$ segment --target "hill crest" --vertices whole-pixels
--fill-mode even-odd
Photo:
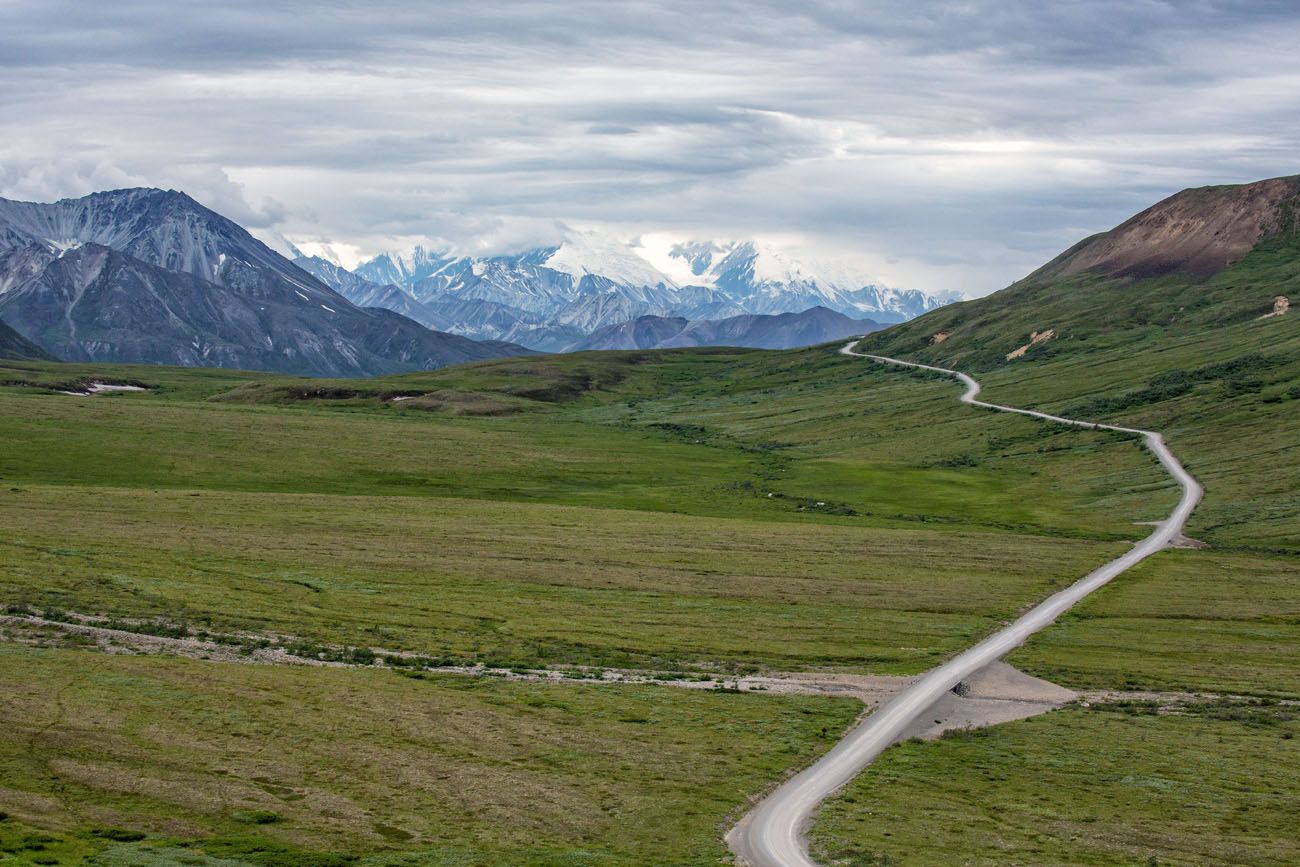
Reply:
[[[1213,186],[1186,189],[1155,204],[1111,230],[1089,238],[1070,248],[1029,278],[1065,277],[1089,271],[1111,277],[1152,278],[1174,273],[1201,278],[1209,277],[1240,260],[1257,246],[1260,241],[1295,220],[1297,200],[1300,196],[1300,176],[1288,176],[1239,185]]]

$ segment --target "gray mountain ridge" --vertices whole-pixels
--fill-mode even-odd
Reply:
[[[725,319],[692,321],[681,317],[642,316],[630,322],[607,326],[568,348],[572,351],[599,349],[662,349],[701,346],[728,346],[769,349],[791,349],[859,336],[883,329],[886,325],[870,320],[855,320],[824,307],[814,307],[798,313],[766,314],[745,314]]]
[[[25,338],[65,360],[137,362],[264,369],[304,375],[359,376],[433,368],[461,362],[528,353],[524,348],[500,342],[480,343],[462,336],[434,331],[387,307],[401,298],[378,298],[380,306],[361,307],[252,237],[245,229],[177,191],[128,188],[45,204],[0,199],[0,315]]]
[[[66,360],[119,361],[255,368],[307,375],[355,376],[414,370],[533,351],[558,352],[591,346],[591,339],[618,342],[606,329],[645,319],[682,320],[681,326],[641,323],[666,342],[786,347],[816,343],[865,330],[844,321],[897,322],[944,303],[942,298],[870,285],[851,289],[808,273],[799,263],[748,242],[735,244],[691,243],[673,248],[672,257],[689,268],[688,279],[675,281],[623,244],[590,233],[557,246],[486,258],[453,257],[417,248],[408,256],[379,255],[352,272],[316,256],[286,260],[233,222],[177,191],[128,188],[45,204],[0,199],[0,314],[21,337]],[[825,318],[832,310],[845,321]]]

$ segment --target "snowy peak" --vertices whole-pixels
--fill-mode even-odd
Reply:
[[[713,242],[689,241],[675,244],[669,249],[669,256],[686,264],[694,277],[706,279],[715,262],[726,256],[730,251],[730,247],[721,246]]]
[[[573,231],[564,241],[542,264],[549,269],[567,274],[579,280],[588,275],[605,278],[612,282],[634,287],[661,287],[674,288],[678,285],[638,253],[635,247],[621,240],[595,232],[581,232]]]
[[[255,238],[277,254],[291,261],[304,256],[306,254],[280,232],[273,229],[255,229],[249,231]],[[332,258],[335,265],[339,264],[336,258]]]
[[[405,254],[389,251],[385,251],[358,266],[354,271],[358,276],[375,283],[403,285],[409,287],[418,282],[432,276],[457,259],[445,253],[433,252],[418,244]]]
[[[600,232],[567,228],[561,245],[484,258],[456,257],[417,246],[407,253],[383,252],[351,272],[373,286],[368,291],[349,286],[344,292],[351,300],[380,298],[379,287],[400,287],[406,294],[387,292],[388,297],[401,300],[400,312],[428,323],[430,319],[411,313],[411,300],[449,319],[448,330],[476,338],[495,337],[549,350],[565,345],[575,331],[585,335],[647,315],[696,320],[715,320],[738,316],[801,313],[819,305],[851,319],[868,318],[881,323],[902,322],[954,299],[881,286],[851,264],[811,260],[767,240],[722,241],[685,239],[664,233],[648,233],[631,240]],[[318,266],[308,268],[336,289],[344,284]]]
[[[762,287],[820,287],[829,297],[840,293],[877,285],[873,277],[844,263],[810,260],[774,244],[757,241],[743,241],[720,247],[724,254],[702,276],[720,288],[728,290]]]

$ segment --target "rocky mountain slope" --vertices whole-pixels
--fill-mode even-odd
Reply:
[[[1209,277],[1245,257],[1265,236],[1273,236],[1286,225],[1294,228],[1300,177],[1287,177],[1240,185],[1187,189],[1147,209],[1109,232],[1086,240],[1044,267],[1035,278],[1091,273],[1115,277],[1149,278],[1174,273],[1197,277]]]
[[[855,320],[823,307],[815,307],[798,313],[766,314],[746,314],[725,319],[693,321],[680,317],[642,316],[632,321],[604,327],[570,347],[571,351],[594,349],[645,349],[702,346],[729,346],[772,349],[788,349],[809,346],[878,331],[886,326],[871,320]]]
[[[296,258],[294,264],[311,274],[359,307],[387,309],[400,314],[432,329],[445,331],[451,323],[446,317],[441,316],[431,307],[415,299],[410,293],[393,283],[377,284],[358,276],[336,264],[318,256],[304,257]]]
[[[66,360],[118,361],[264,369],[310,375],[355,376],[431,368],[453,363],[523,353],[523,348],[497,343],[484,345],[457,335],[438,333],[394,312],[355,305],[315,277],[269,249],[241,227],[176,191],[130,188],[47,204],[0,200],[0,315],[25,337]]]

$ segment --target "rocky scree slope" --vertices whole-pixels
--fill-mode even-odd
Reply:
[[[361,376],[433,368],[460,362],[526,353],[520,346],[478,343],[460,336],[435,332],[395,312],[360,308],[317,279],[253,238],[246,230],[180,192],[131,188],[46,204],[0,200],[0,315],[29,340],[67,360],[134,362],[261,369],[306,375]]]

